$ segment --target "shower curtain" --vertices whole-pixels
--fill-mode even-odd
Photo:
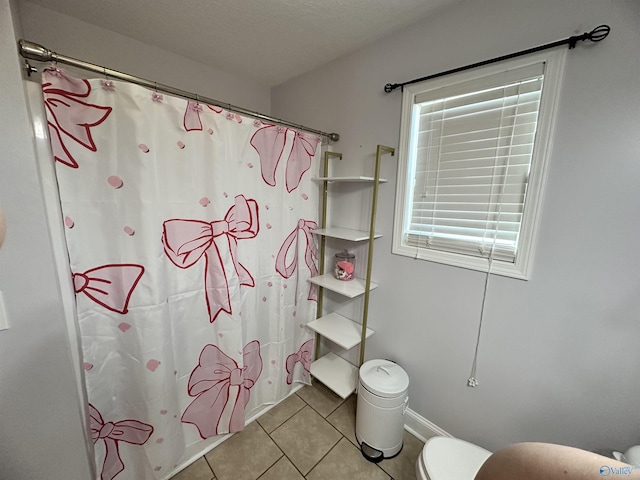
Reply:
[[[89,412],[90,434],[94,447],[98,479],[111,480],[165,478],[176,469],[187,446],[223,434],[241,430],[249,417],[290,394],[296,383],[308,383],[314,339],[304,325],[316,317],[316,291],[307,280],[317,273],[317,247],[311,231],[316,227],[319,188],[310,180],[319,152],[320,137],[245,117],[223,109],[165,95],[132,84],[104,79],[78,80],[54,65],[43,72],[42,85],[76,300]]]

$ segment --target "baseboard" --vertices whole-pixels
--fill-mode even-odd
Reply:
[[[410,433],[424,442],[429,438],[436,436],[454,437],[453,436],[427,419],[423,417],[411,409],[407,409],[405,415],[405,423],[404,428]]]

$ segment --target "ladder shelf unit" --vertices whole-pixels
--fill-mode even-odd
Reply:
[[[373,177],[357,176],[333,177],[329,175],[329,160],[332,156],[341,160],[342,154],[334,152],[325,152],[323,176],[313,179],[322,184],[323,192],[321,228],[314,230],[314,234],[320,237],[319,275],[311,278],[310,282],[318,286],[318,310],[317,319],[306,325],[316,333],[316,359],[311,365],[311,375],[344,399],[354,392],[358,381],[358,368],[364,362],[365,340],[375,333],[367,327],[369,296],[371,291],[379,286],[371,280],[374,240],[383,235],[375,230],[375,222],[379,184],[388,181],[380,178],[380,167],[381,157],[384,153],[395,154],[395,149],[378,144],[375,163],[375,173]],[[329,185],[337,182],[364,183],[370,184],[373,189],[370,211],[370,230],[355,230],[339,227],[327,226],[327,217],[329,190]],[[367,244],[368,250],[365,278],[356,278],[346,281],[336,279],[331,272],[325,274],[325,265],[326,237],[340,241]],[[364,295],[361,322],[355,321],[333,312],[324,314],[323,308],[324,289],[351,299]],[[319,337],[325,338],[346,351],[360,346],[359,365],[354,365],[332,351],[318,359]]]

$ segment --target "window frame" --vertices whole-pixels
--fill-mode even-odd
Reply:
[[[415,97],[419,95],[456,84],[479,80],[484,77],[500,74],[506,71],[544,62],[545,66],[543,87],[540,102],[540,107],[525,201],[523,210],[516,257],[514,263],[492,259],[490,273],[526,280],[530,278],[532,269],[549,161],[551,154],[556,119],[566,58],[566,48],[558,48],[529,55],[411,85],[404,88],[402,104],[402,113],[398,154],[398,169],[392,245],[392,253],[419,259],[485,272],[490,268],[487,257],[479,257],[407,245],[405,239],[405,228],[407,224],[407,206],[412,200],[407,198],[411,191],[412,173],[410,169]]]

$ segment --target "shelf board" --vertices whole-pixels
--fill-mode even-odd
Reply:
[[[375,181],[375,177],[357,176],[345,176],[343,177],[316,177],[311,179],[314,181],[343,182],[367,183],[371,183]],[[385,183],[389,180],[380,178],[378,183]]]
[[[362,325],[336,313],[331,313],[306,324],[306,326],[320,335],[347,350],[352,348],[361,343]],[[366,330],[366,338],[368,338],[376,332],[368,328]]]
[[[348,281],[339,280],[334,277],[332,273],[326,273],[326,274],[313,277],[309,279],[310,282],[319,286],[340,294],[349,298],[355,298],[365,293],[365,280],[358,278]],[[378,284],[372,281],[370,285],[370,290],[377,288]]]
[[[355,391],[358,379],[358,368],[335,354],[331,352],[315,361],[311,365],[311,375],[330,389],[342,398],[346,398]]]
[[[339,227],[331,227],[323,229],[315,229],[312,233],[323,236],[333,238],[341,239],[356,242],[361,242],[369,239],[369,231],[348,229]],[[378,238],[382,237],[382,233],[374,232],[374,238]]]

